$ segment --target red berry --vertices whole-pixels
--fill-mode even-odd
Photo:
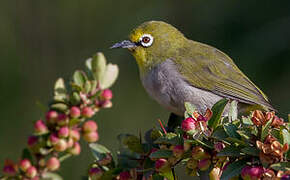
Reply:
[[[90,132],[97,131],[98,127],[95,121],[91,120],[86,121],[83,125],[83,128],[82,128],[84,132]]]
[[[56,122],[58,118],[58,113],[56,111],[50,110],[52,111],[48,111],[46,114],[46,119],[47,123],[48,123],[52,124]]]
[[[21,170],[25,172],[31,165],[31,163],[28,159],[24,159],[19,162],[19,167]]]
[[[69,136],[69,128],[66,126],[62,127],[61,127],[58,132],[58,136],[61,138],[65,138]]]
[[[91,118],[94,114],[94,112],[92,108],[90,107],[84,107],[82,110],[81,115],[82,113],[82,117],[83,116],[86,118]]]
[[[27,170],[25,174],[26,174],[26,176],[30,178],[34,178],[37,174],[37,170],[34,166],[30,166]]]
[[[35,122],[34,127],[36,133],[43,134],[47,132],[48,132],[47,126],[45,124],[42,120],[39,120]]]
[[[190,117],[182,121],[182,130],[186,132],[193,130],[195,130],[197,126],[196,123],[196,121],[192,118]]]
[[[78,118],[80,116],[81,112],[79,108],[75,106],[73,106],[72,108],[71,106],[70,112],[70,116],[73,118]]]
[[[60,165],[60,163],[59,159],[55,157],[51,157],[46,163],[46,166],[49,171],[54,171],[58,169],[59,169]]]
[[[92,143],[98,141],[99,137],[98,132],[94,131],[92,132],[88,132],[84,133],[83,137],[87,142]]]
[[[113,95],[111,90],[109,89],[105,89],[105,91],[104,89],[101,95],[101,96],[104,100],[108,100],[112,99]]]

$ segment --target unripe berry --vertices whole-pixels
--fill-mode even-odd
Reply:
[[[54,145],[54,149],[59,152],[62,152],[66,150],[67,148],[67,142],[63,139],[59,139],[59,141]]]
[[[62,127],[61,127],[58,132],[58,136],[61,138],[65,138],[69,136],[69,128],[66,126]]]
[[[78,130],[76,129],[71,129],[70,132],[69,136],[75,141],[79,141],[80,137],[80,134]]]
[[[104,170],[100,170],[102,169],[95,167],[97,168],[91,168],[89,171],[89,175],[92,180],[100,180],[104,172],[102,171]]]
[[[79,155],[81,151],[81,149],[80,144],[77,142],[76,141],[71,149],[69,149],[69,153],[73,155]]]
[[[210,158],[210,155],[206,152],[205,151],[202,147],[198,146],[197,146],[193,148],[192,151],[192,158],[196,160],[207,159],[205,158]]]
[[[59,169],[60,165],[60,163],[59,159],[55,157],[51,157],[46,163],[46,168],[50,171],[54,171],[58,169]]]
[[[73,106],[72,108],[71,106],[70,112],[70,116],[73,118],[78,118],[81,114],[81,112],[79,108],[75,106]]]
[[[98,132],[94,131],[92,132],[88,132],[84,133],[83,137],[87,142],[92,143],[98,141],[99,137]]]
[[[111,100],[113,96],[112,91],[110,89],[107,89],[103,90],[103,91],[101,95],[102,99],[107,100]]]
[[[52,133],[49,137],[49,139],[52,145],[54,145],[58,143],[59,139],[56,133]]]
[[[31,165],[31,163],[28,159],[24,159],[19,162],[19,167],[21,170],[25,172]]]
[[[95,121],[91,120],[86,121],[83,125],[82,128],[82,130],[85,132],[90,132],[97,131],[98,127]]]
[[[186,132],[190,131],[195,130],[197,126],[196,123],[197,123],[193,118],[189,117],[190,118],[186,118],[186,119],[182,121],[181,127],[182,125],[182,130]]]
[[[162,159],[158,159],[155,163],[155,167],[156,171],[163,172],[168,171],[166,170],[170,169],[170,167],[168,161],[166,159],[160,158]]]
[[[27,142],[29,147],[31,147],[37,144],[38,140],[38,137],[36,136],[30,136],[29,135],[28,140]]]
[[[83,117],[87,118],[91,118],[94,114],[94,112],[92,108],[90,107],[85,107],[83,108],[81,113]]]
[[[198,167],[201,171],[205,171],[206,170],[210,167],[211,163],[211,160],[209,159],[203,159],[198,162]]]
[[[47,132],[48,132],[47,126],[45,124],[42,120],[39,120],[35,122],[34,127],[36,133],[43,134]]]
[[[58,118],[58,113],[55,111],[51,110],[52,111],[48,111],[46,114],[46,119],[47,123],[53,124],[56,123],[56,122]]]
[[[34,178],[37,174],[37,170],[34,166],[30,166],[27,170],[25,174],[26,176],[30,178]]]

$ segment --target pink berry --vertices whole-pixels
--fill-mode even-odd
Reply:
[[[91,179],[96,180],[102,179],[101,178],[104,172],[100,168],[96,167],[95,168],[91,168],[89,171],[89,177],[90,175]]]
[[[69,148],[73,147],[74,143],[74,140],[72,138],[68,138],[67,141],[67,148]]]
[[[79,108],[75,106],[73,106],[72,108],[71,106],[70,112],[70,116],[73,118],[78,118],[80,116],[81,112]]]
[[[105,91],[104,89],[102,93],[101,96],[104,100],[111,100],[113,96],[112,91],[109,89],[105,89]]]
[[[112,102],[109,100],[104,100],[106,101],[102,101],[101,106],[103,108],[111,108],[112,106]]]
[[[55,111],[51,110],[52,111],[48,111],[46,114],[46,119],[47,123],[53,124],[57,121],[58,117],[58,113]]]
[[[59,139],[56,133],[52,133],[49,137],[49,139],[52,145],[54,145],[58,143]]]
[[[71,129],[70,132],[69,136],[75,141],[79,141],[80,137],[80,134],[78,130],[76,129]]]
[[[60,165],[60,163],[59,159],[55,157],[51,157],[46,163],[46,166],[49,171],[54,171],[58,169],[59,169]]]
[[[169,164],[167,160],[162,158],[160,159],[158,159],[155,163],[155,169],[160,172],[162,172],[168,169],[169,168]]]
[[[176,157],[181,157],[184,153],[184,146],[182,145],[176,145],[175,147],[174,145],[173,151],[173,155]]]
[[[98,127],[95,121],[91,120],[89,120],[85,122],[82,127],[84,128],[82,128],[84,132],[90,132],[97,131]]]
[[[39,120],[35,122],[34,127],[36,133],[43,134],[47,132],[48,132],[47,126],[45,124],[42,120]]]
[[[21,170],[25,172],[31,165],[31,163],[28,159],[24,159],[19,162],[19,167]]]
[[[69,128],[66,126],[62,127],[61,127],[58,132],[58,136],[61,138],[65,138],[69,136]]]
[[[262,175],[264,172],[263,167],[257,166],[247,166],[243,168],[241,174],[242,178],[246,180],[256,180],[260,179]]]
[[[83,108],[81,113],[83,117],[87,118],[91,118],[94,114],[94,112],[92,108],[90,107],[85,107]]]
[[[67,148],[67,142],[63,139],[59,139],[59,141],[54,145],[54,149],[59,152],[62,152],[66,150]]]
[[[83,137],[87,142],[92,143],[98,141],[99,137],[98,132],[94,131],[92,132],[88,132],[84,133]]]
[[[34,166],[30,166],[27,170],[25,174],[26,174],[26,176],[30,178],[34,178],[37,174],[37,170]]]
[[[75,142],[73,146],[69,151],[69,153],[71,153],[73,155],[79,155],[81,151],[81,147],[79,143],[77,142]]]
[[[126,172],[121,172],[119,176],[120,178],[118,179],[123,180],[131,180],[132,178],[129,171],[124,171]]]
[[[57,124],[61,126],[68,124],[69,119],[68,118],[66,114],[60,114],[58,115]]]
[[[196,122],[193,118],[189,117],[190,118],[186,118],[186,119],[182,121],[182,130],[186,132],[193,130],[195,130],[197,125],[196,126]]]
[[[29,136],[28,139],[28,146],[32,147],[33,146],[36,144],[37,144],[38,140],[38,137],[36,136]]]
[[[225,148],[225,144],[221,142],[217,142],[218,143],[214,144],[214,147],[217,152],[221,152],[220,151]]]

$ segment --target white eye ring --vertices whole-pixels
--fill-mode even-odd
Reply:
[[[148,47],[152,45],[154,39],[153,36],[152,36],[149,34],[145,34],[141,36],[139,40],[142,46],[144,47]]]

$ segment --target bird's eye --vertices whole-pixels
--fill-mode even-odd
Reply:
[[[148,47],[152,45],[153,41],[153,37],[149,34],[145,34],[140,38],[140,42],[143,47]]]

